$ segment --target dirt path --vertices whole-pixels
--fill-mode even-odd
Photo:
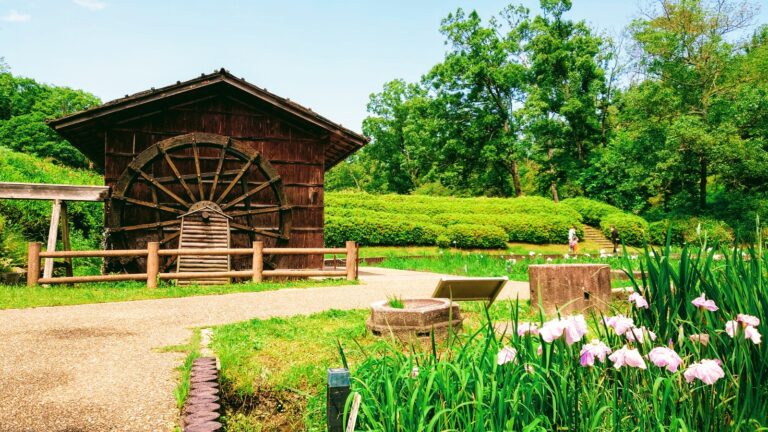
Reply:
[[[226,295],[0,311],[0,432],[32,431],[60,432],[125,431],[172,431],[176,421],[176,410],[173,390],[177,382],[176,369],[183,357],[177,353],[159,353],[156,348],[186,343],[193,327],[222,324],[250,319],[313,313],[332,308],[342,309],[365,308],[372,302],[393,295],[407,297],[430,296],[440,275],[364,267],[360,273],[362,285],[230,294]],[[527,282],[510,282],[499,298],[527,298]]]

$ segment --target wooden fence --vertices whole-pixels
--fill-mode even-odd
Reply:
[[[224,278],[230,277],[251,278],[255,282],[261,282],[264,277],[302,277],[323,276],[327,277],[344,276],[349,280],[356,280],[358,275],[358,248],[355,242],[348,241],[345,248],[264,248],[263,242],[254,242],[253,248],[212,248],[160,249],[157,242],[147,243],[147,249],[137,250],[62,251],[41,251],[41,243],[29,243],[28,260],[27,285],[31,287],[41,284],[66,284],[92,282],[146,280],[147,288],[157,288],[157,280]],[[147,258],[147,273],[131,274],[116,274],[92,276],[58,277],[40,277],[40,258],[114,257],[137,256]],[[253,265],[251,270],[239,271],[171,273],[160,273],[159,268],[159,257],[185,255],[189,256],[218,255],[248,255],[253,254]],[[288,269],[264,270],[264,255],[317,255],[320,254],[346,254],[346,265],[344,270]]]

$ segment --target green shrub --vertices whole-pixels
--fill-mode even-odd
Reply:
[[[439,237],[438,246],[443,247],[451,246],[461,248],[506,248],[507,233],[501,228],[493,225],[456,224],[450,226],[446,229],[445,234]]]
[[[610,238],[610,229],[612,225],[618,230],[620,237],[624,244],[635,246],[641,246],[649,240],[649,223],[640,217],[635,215],[620,213],[615,213],[608,215],[602,219],[600,226],[604,234]]]
[[[560,215],[540,215],[514,214],[497,216],[491,215],[463,214],[444,214],[433,217],[435,223],[448,227],[458,224],[493,225],[500,227],[506,232],[508,241],[542,244],[547,243],[562,243],[567,242],[567,231],[572,226],[577,226],[577,235],[583,236],[583,230],[578,219]]]
[[[692,218],[682,218],[666,219],[661,221],[655,222],[650,225],[650,238],[652,243],[662,245],[666,242],[667,229],[671,227],[671,244],[681,245],[687,243],[700,243],[706,240],[709,244],[722,243],[730,243],[734,241],[733,229],[726,223],[715,219],[690,217]]]
[[[561,204],[571,207],[579,213],[582,217],[583,222],[588,225],[595,227],[599,227],[602,219],[611,214],[620,213],[624,213],[621,209],[602,202],[585,198],[570,198],[562,201]]]
[[[501,198],[463,198],[405,195],[372,195],[364,193],[342,192],[326,194],[326,217],[360,218],[411,224],[440,225],[446,227],[462,224],[502,227],[506,234],[506,240],[511,241],[531,243],[563,243],[567,241],[567,231],[572,226],[577,226],[578,234],[582,236],[581,217],[575,209],[541,197]],[[447,246],[452,240],[444,237],[439,240]],[[415,243],[402,243],[406,245]]]
[[[682,245],[685,241],[685,236],[687,228],[685,223],[679,223],[682,221],[676,220],[661,220],[649,224],[649,240],[652,244],[659,245],[665,245],[667,240],[667,235],[670,234],[670,243],[676,245]]]
[[[326,193],[325,200],[326,208],[334,212],[341,208],[389,213],[401,215],[413,215],[432,216],[449,213],[464,213],[471,209],[473,214],[501,215],[518,214],[555,214],[564,215],[580,221],[581,217],[576,210],[568,206],[558,204],[549,199],[541,197],[497,198],[477,197],[471,198],[442,197],[419,195],[399,195],[393,194],[379,195],[351,192]]]
[[[58,165],[46,160],[0,147],[0,182],[18,182],[93,185],[104,184],[100,175],[92,171],[70,168]],[[51,202],[44,200],[0,200],[0,214],[5,216],[12,229],[21,232],[29,240],[43,241],[47,236],[51,211]],[[100,239],[103,228],[103,204],[99,203],[73,202],[68,204],[68,215],[73,228],[84,233],[85,237]]]
[[[341,246],[348,240],[353,240],[364,246],[383,245],[395,246],[400,245],[435,245],[438,236],[446,230],[442,226],[432,224],[411,222],[398,218],[378,219],[355,217],[332,217],[326,217],[324,234],[326,246]]]

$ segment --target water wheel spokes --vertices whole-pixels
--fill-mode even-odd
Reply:
[[[158,241],[164,249],[178,248],[182,217],[196,204],[208,201],[220,205],[222,211],[230,218],[231,247],[248,247],[256,240],[264,241],[266,247],[278,247],[286,244],[290,236],[291,207],[286,201],[281,178],[265,158],[258,152],[241,141],[220,135],[201,133],[192,133],[160,141],[138,154],[121,175],[113,188],[108,219],[108,247],[115,249],[134,249],[146,247],[147,242]],[[145,267],[143,258],[123,258],[107,264],[112,270],[139,271]],[[233,257],[233,269],[249,267],[250,257]],[[165,271],[173,268],[174,258],[166,257],[161,264]],[[267,267],[273,262],[273,258],[267,258]]]

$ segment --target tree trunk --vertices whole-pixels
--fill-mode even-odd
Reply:
[[[701,211],[705,210],[706,206],[707,183],[708,163],[706,157],[702,156],[700,159],[699,188],[699,207]]]
[[[552,182],[551,185],[551,191],[554,202],[559,202],[559,197],[557,189],[557,186],[555,182]]]
[[[517,160],[512,160],[512,169],[513,183],[515,192],[515,196],[518,197],[522,196],[522,192],[519,173],[519,169],[518,165]]]

